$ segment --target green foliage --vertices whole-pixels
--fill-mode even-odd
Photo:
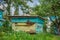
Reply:
[[[44,21],[43,31],[46,32],[48,32],[46,30],[47,28],[46,23],[47,25],[47,20]]]
[[[10,12],[10,5],[13,1],[14,3],[15,8],[16,6],[16,14],[18,14],[18,6],[21,5],[19,6],[23,5],[22,6],[21,10],[22,9],[24,13],[24,10],[28,9],[29,9],[29,6],[27,4],[28,1],[32,2],[32,0],[17,0],[19,1],[15,0],[4,0],[6,1],[8,5],[7,10],[9,14]],[[26,9],[23,10],[23,9],[24,7]]]
[[[3,36],[0,36],[0,40],[59,40],[60,38],[60,37],[52,34],[46,33],[48,34],[42,33],[32,35],[21,31],[20,32],[16,32],[8,33],[3,32],[3,34],[2,32]]]
[[[8,20],[6,20],[3,24],[3,25],[2,29],[1,27],[2,31],[7,32],[11,32],[12,30],[12,26],[10,26],[10,24]]]
[[[37,14],[41,16],[54,16],[52,15],[57,16],[55,15],[60,16],[59,13],[60,15],[60,0],[40,0],[40,5],[35,7],[34,9],[36,13],[37,11],[36,15]]]

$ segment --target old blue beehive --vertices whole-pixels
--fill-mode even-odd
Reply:
[[[2,26],[3,16],[3,10],[0,9],[0,26]]]
[[[42,17],[36,16],[9,16],[11,22],[14,23],[27,23],[28,21],[28,20],[33,23],[35,23],[36,27],[35,25],[35,29],[36,33],[43,32],[43,29],[44,19],[40,18]]]

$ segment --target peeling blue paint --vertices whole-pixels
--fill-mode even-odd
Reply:
[[[44,19],[43,21],[42,19],[37,17],[33,17],[25,18],[26,17],[22,18],[24,17],[20,18],[15,18],[15,17],[11,19],[11,22],[27,22],[29,20],[31,22],[43,24],[44,23]]]
[[[3,12],[4,11],[0,10],[0,25],[1,27],[3,23],[2,22],[3,16]]]

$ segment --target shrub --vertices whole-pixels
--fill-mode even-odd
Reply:
[[[11,32],[12,31],[12,27],[10,25],[9,21],[7,20],[3,23],[3,27],[2,28],[4,32]]]

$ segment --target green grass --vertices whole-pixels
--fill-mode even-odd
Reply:
[[[47,33],[41,33],[32,35],[24,32],[15,32],[9,33],[1,32],[0,35],[0,40],[60,40],[60,36],[55,35]]]

